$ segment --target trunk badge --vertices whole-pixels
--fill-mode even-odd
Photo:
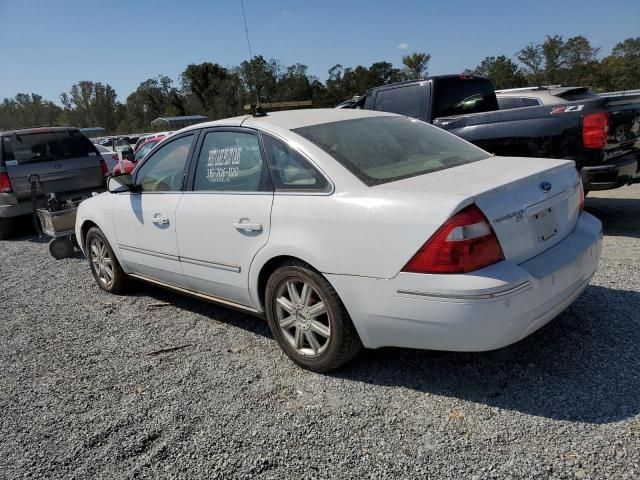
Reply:
[[[552,186],[550,182],[546,181],[539,183],[539,188],[542,192],[547,193],[551,190]]]

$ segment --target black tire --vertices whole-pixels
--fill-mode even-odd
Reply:
[[[9,239],[14,233],[14,231],[12,219],[8,218],[0,218],[0,240]]]
[[[96,282],[101,289],[114,294],[119,294],[124,291],[127,283],[127,276],[121,267],[114,253],[102,231],[97,227],[92,227],[88,232],[85,238],[85,249],[90,268]],[[100,263],[107,255],[110,260],[111,268],[111,275],[105,274],[104,265],[100,272]],[[92,249],[94,245],[101,254],[101,257],[96,256]],[[104,251],[101,247],[104,246]]]
[[[49,249],[50,253],[55,259],[59,260],[72,257],[74,253],[74,245],[70,239],[66,238],[53,238],[49,243]]]
[[[272,273],[267,282],[265,292],[265,306],[268,322],[273,336],[287,355],[297,364],[309,370],[317,372],[326,372],[341,367],[352,359],[362,348],[362,344],[348,313],[337,293],[323,276],[302,262],[294,261],[282,265]],[[310,317],[306,311],[294,314],[282,307],[276,300],[290,282],[301,285],[301,292],[305,292],[304,283],[312,288],[310,296],[314,297],[316,304],[308,308],[312,308],[322,302],[327,312],[318,317]],[[290,327],[295,333],[295,337],[286,329],[281,328],[279,318],[287,316],[305,321],[302,317],[306,315],[306,323],[300,336],[304,337],[299,351],[293,344],[298,338],[298,320]],[[309,322],[314,322],[313,318],[317,318],[330,328],[328,337],[320,336],[309,327]],[[315,346],[319,338],[324,343],[317,354],[306,334],[312,334],[316,339]],[[305,308],[301,302],[293,309]],[[302,354],[305,350],[310,353]]]

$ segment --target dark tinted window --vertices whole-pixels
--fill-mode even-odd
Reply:
[[[462,76],[458,77],[438,79],[435,85],[433,118],[498,110],[499,109],[493,87],[489,80],[473,77]]]
[[[95,147],[86,136],[77,130],[67,131],[44,131],[19,135],[15,134],[2,137],[3,161],[15,161],[19,164],[61,160],[99,155]]]
[[[388,116],[355,119],[303,127],[293,131],[320,147],[369,186],[380,184],[449,168],[487,158],[490,154],[449,133],[420,121],[404,117]]]
[[[537,99],[533,98],[521,98],[522,104],[523,107],[540,106],[541,102]]]
[[[400,114],[415,118],[419,117],[421,112],[423,93],[425,87],[418,84],[408,86],[378,91],[376,97],[374,110],[376,110]]]
[[[269,164],[269,171],[276,190],[285,190],[292,191],[305,190],[322,191],[327,189],[329,185],[325,177],[321,174],[301,156],[283,143],[267,135],[263,135],[264,144]]]
[[[504,110],[508,109],[519,108],[522,106],[521,99],[518,97],[498,97],[497,100],[500,110]]]

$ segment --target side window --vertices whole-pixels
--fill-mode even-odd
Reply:
[[[522,102],[522,106],[525,107],[537,106],[541,105],[541,103],[538,99],[534,98],[521,98]]]
[[[143,192],[164,191],[179,191],[181,188],[185,167],[193,138],[193,135],[188,135],[168,143],[160,148],[140,166],[139,170],[136,176],[136,182],[140,187]]]
[[[228,131],[213,131],[206,134],[199,155],[195,173],[194,191],[249,191],[254,192],[259,190],[263,172],[263,161],[257,136],[251,133]]]
[[[498,104],[500,110],[519,108],[522,106],[520,97],[503,96],[505,97],[497,97]]]
[[[415,118],[420,117],[422,102],[422,90],[426,87],[416,84],[397,88],[382,90],[377,93],[374,110],[400,114]]]
[[[302,190],[307,191],[324,191],[328,189],[329,185],[325,177],[320,173],[302,157],[282,142],[266,135],[263,135],[263,140],[269,165],[269,170],[274,186],[276,190],[298,191]]]

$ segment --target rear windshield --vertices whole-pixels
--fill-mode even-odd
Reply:
[[[435,87],[434,98],[433,118],[466,114],[485,112],[498,110],[499,108],[493,86],[489,80],[473,77],[462,76],[458,77],[438,79]]]
[[[99,155],[95,147],[85,135],[78,131],[72,130],[68,131],[45,131],[23,134],[15,134],[2,137],[3,162],[14,162],[22,164],[70,159]]]
[[[300,128],[293,131],[318,146],[344,166],[367,185],[372,186],[441,170],[487,158],[490,154],[461,139],[423,122],[405,117],[383,116],[355,119],[316,125]]]

